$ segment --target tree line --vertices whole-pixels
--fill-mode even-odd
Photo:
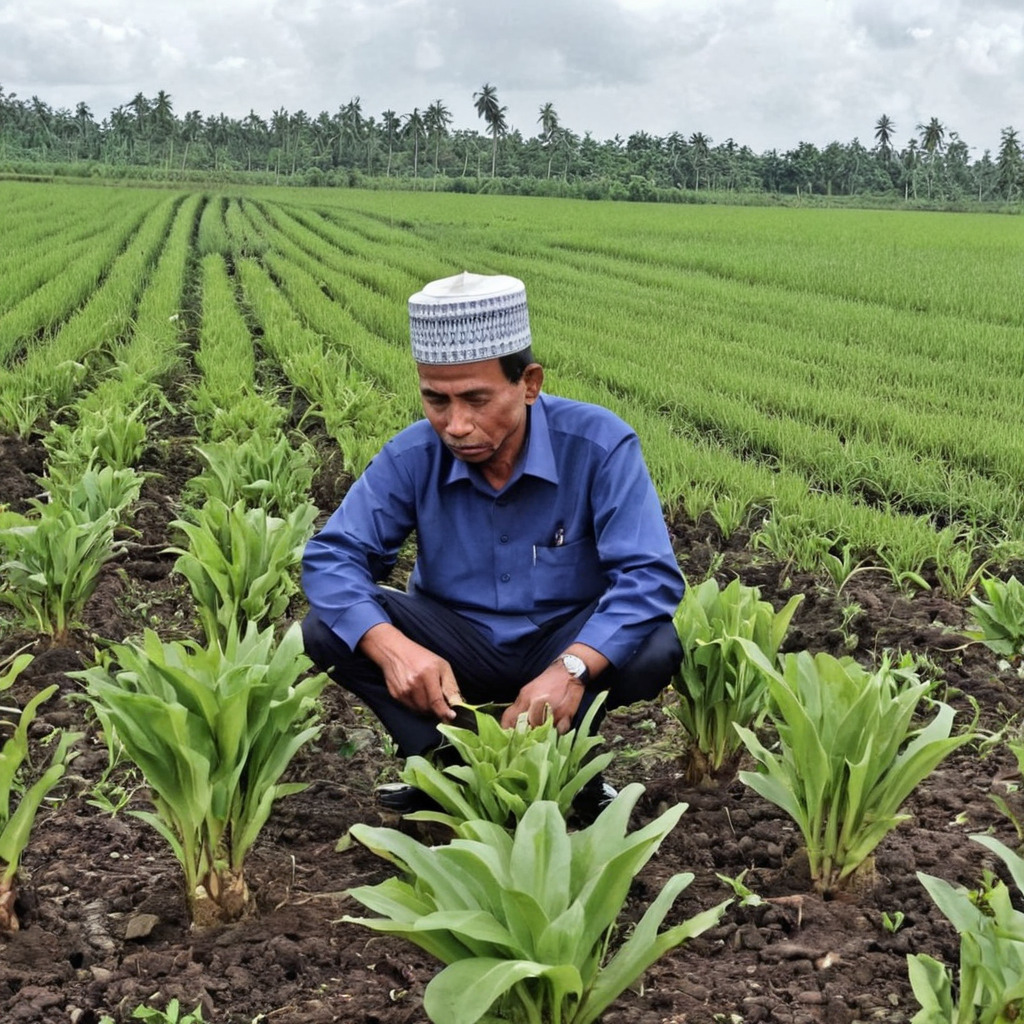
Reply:
[[[441,98],[403,114],[391,109],[368,115],[356,95],[334,113],[276,110],[266,119],[252,110],[242,119],[190,110],[179,116],[167,91],[150,98],[140,92],[99,121],[84,101],[72,109],[55,108],[35,95],[26,101],[0,87],[0,167],[16,163],[70,165],[94,174],[124,174],[144,169],[154,176],[243,173],[279,183],[326,185],[373,184],[375,179],[413,179],[423,187],[460,190],[480,189],[646,200],[673,198],[672,192],[760,192],[796,195],[893,196],[908,200],[1018,202],[1024,190],[1024,159],[1017,130],[1003,128],[998,149],[974,159],[966,140],[935,117],[914,126],[902,147],[896,143],[897,125],[883,113],[873,126],[871,143],[833,141],[822,148],[804,141],[791,150],[756,152],[731,138],[716,142],[701,131],[654,135],[642,130],[602,141],[563,125],[552,102],[543,104],[527,134],[510,124],[493,85],[487,82],[472,96],[483,129],[452,129],[453,116]]]

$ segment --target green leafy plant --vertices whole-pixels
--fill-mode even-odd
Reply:
[[[49,476],[40,479],[40,483],[49,493],[49,503],[71,510],[80,523],[89,523],[97,520],[107,512],[112,512],[118,519],[127,507],[135,503],[138,499],[144,478],[133,469],[102,466],[79,471],[77,467],[67,470],[52,468]],[[42,512],[45,506],[36,500],[35,507]]]
[[[919,872],[918,877],[936,904],[960,934],[960,959],[958,981],[958,1001],[954,1002],[952,975],[943,964],[926,954],[908,955],[908,970],[914,994],[921,1008],[912,1019],[912,1024],[1006,1024],[1018,1020],[1024,1009],[1024,914],[1013,907],[1010,890],[1003,882],[993,878],[986,886],[983,901],[967,890],[936,877]],[[1024,893],[1024,860],[993,837],[971,836],[974,840],[995,854],[1004,862],[1020,895]]]
[[[716,581],[710,579],[696,587],[688,587],[673,620],[683,648],[683,661],[673,683],[679,701],[666,710],[683,725],[690,739],[686,772],[688,781],[694,784],[722,770],[743,748],[733,724],[757,728],[767,709],[768,695],[767,678],[760,666],[749,658],[741,639],[755,644],[773,663],[791,620],[804,595],[795,595],[778,614],[769,602],[760,600],[760,591],[734,580],[721,591]]]
[[[973,529],[958,530],[946,529],[939,535],[935,556],[935,572],[941,589],[953,600],[960,601],[974,589],[984,572],[992,563],[992,557],[982,558],[979,553],[985,540]]]
[[[17,524],[0,529],[0,602],[10,605],[18,612],[26,626],[61,639],[79,615],[94,590],[104,563],[114,556],[119,545],[114,542],[115,513],[107,511],[91,522],[80,522],[75,512],[57,505],[43,506],[35,517],[20,517]]]
[[[294,449],[286,436],[276,432],[272,435],[252,434],[241,441],[231,439],[197,446],[196,450],[206,465],[205,471],[191,481],[188,489],[200,492],[207,498],[217,498],[230,507],[243,497],[248,505],[257,505],[276,515],[287,515],[307,503],[317,454],[308,441]]]
[[[424,1011],[436,1024],[473,1024],[478,1020],[555,1024],[590,1024],[662,954],[717,923],[728,901],[658,933],[676,898],[694,878],[691,873],[673,875],[626,940],[613,949],[616,925],[634,877],[683,815],[686,806],[677,805],[640,830],[627,835],[628,818],[644,787],[634,783],[624,789],[588,828],[570,834],[558,804],[543,800],[529,806],[512,836],[493,822],[467,822],[451,845],[430,848],[397,831],[356,824],[351,832],[359,842],[399,866],[405,876],[350,890],[350,896],[382,917],[343,919],[406,938],[448,965],[428,984],[424,994]]]
[[[24,647],[0,661],[0,692],[10,688],[28,665],[34,660],[34,656],[26,652]]]
[[[945,756],[973,738],[973,726],[958,736],[951,736],[954,714],[952,707],[935,701],[936,716],[919,730],[910,726],[919,702],[932,687],[903,665],[893,665],[887,654],[875,672],[868,672],[850,658],[836,659],[824,653],[813,657],[807,652],[785,655],[781,674],[750,643],[751,655],[761,661],[769,679],[773,708],[771,716],[779,734],[779,752],[767,749],[749,729],[737,726],[744,743],[763,770],[739,773],[743,782],[788,813],[800,828],[807,850],[811,876],[818,890],[827,893],[841,886],[866,863],[882,838],[908,816],[896,813],[908,795]]]
[[[737,899],[738,907],[754,907],[762,905],[765,901],[762,897],[747,886],[744,881],[749,869],[745,869],[734,877],[720,873],[716,873],[716,877],[732,890]]]
[[[226,641],[204,648],[192,642],[162,643],[153,631],[146,631],[143,645],[112,645],[102,664],[74,675],[84,681],[88,699],[108,734],[115,734],[146,780],[156,812],[129,812],[152,825],[167,840],[183,868],[191,917],[197,927],[235,919],[245,914],[250,900],[243,874],[244,859],[278,798],[303,790],[305,785],[278,782],[296,752],[319,733],[315,700],[328,679],[322,674],[299,680],[311,663],[303,654],[300,628],[294,624],[275,647],[272,628],[260,631],[251,623],[243,635],[230,628]]]
[[[23,766],[27,766],[29,753],[28,731],[35,718],[39,706],[58,691],[55,683],[34,696],[19,713],[16,723],[3,722],[4,726],[13,726],[13,732],[0,749],[0,932],[18,931],[19,923],[15,912],[16,882],[21,856],[28,844],[38,810],[44,799],[61,779],[74,753],[71,748],[84,734],[76,732],[59,731],[48,768],[30,783],[23,779]],[[0,680],[0,689],[7,689],[32,658],[24,655],[18,657],[11,668]],[[6,713],[18,710],[5,708]]]
[[[881,920],[884,930],[890,934],[895,934],[902,926],[906,918],[905,912],[897,910],[891,915],[886,911],[881,912]]]
[[[988,600],[984,600],[975,595],[971,595],[972,606],[970,613],[976,625],[975,629],[966,631],[965,635],[982,643],[998,654],[1002,655],[1012,662],[1018,662],[1024,655],[1024,584],[1014,576],[1005,582],[995,577],[981,579],[980,583]]]
[[[97,465],[120,469],[135,465],[143,454],[147,431],[144,415],[145,404],[130,409],[116,405],[100,409],[83,409],[76,426],[51,423],[51,433],[42,439],[48,454],[48,470],[79,473]]]
[[[234,627],[249,622],[263,625],[280,617],[298,588],[290,572],[301,560],[303,548],[311,533],[318,510],[308,503],[295,509],[282,519],[270,515],[262,508],[247,508],[243,499],[230,506],[217,499],[210,499],[197,514],[195,523],[179,520],[170,523],[188,537],[189,549],[171,547],[169,551],[180,555],[174,569],[186,577],[196,604],[201,623],[209,640],[225,636]]]
[[[182,1015],[178,999],[171,998],[163,1010],[153,1007],[142,1005],[137,1006],[132,1012],[131,1019],[153,1022],[151,1024],[204,1024],[201,1003],[191,1012]],[[100,1024],[115,1024],[114,1019],[105,1014],[100,1020]]]
[[[563,816],[568,815],[573,801],[583,786],[608,766],[614,754],[595,755],[594,750],[604,742],[600,736],[589,734],[605,694],[593,702],[579,728],[559,735],[550,716],[541,726],[529,727],[523,715],[514,727],[503,730],[496,718],[484,711],[471,711],[476,721],[473,729],[441,724],[439,730],[457,751],[463,763],[442,768],[422,756],[409,757],[401,773],[401,780],[424,791],[440,805],[443,811],[422,811],[406,816],[414,820],[438,821],[457,830],[464,821],[482,819],[506,826],[519,821],[531,804],[541,799],[555,802]]]
[[[852,653],[860,645],[860,638],[853,628],[853,624],[857,617],[863,613],[863,608],[859,602],[854,601],[844,606],[841,611],[841,623],[836,631],[841,634],[843,641],[843,649],[848,653]]]

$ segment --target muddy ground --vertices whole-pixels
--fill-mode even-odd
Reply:
[[[56,802],[41,811],[25,855],[18,907],[23,930],[0,942],[0,1020],[5,1024],[95,1024],[105,1012],[120,1023],[140,1002],[202,1004],[205,1020],[217,1024],[411,1023],[424,1021],[421,992],[439,965],[415,948],[338,921],[360,908],[344,894],[349,887],[386,878],[388,867],[357,844],[339,854],[334,847],[354,822],[396,823],[373,803],[373,786],[397,773],[374,722],[333,686],[324,693],[325,727],[318,743],[299,754],[289,777],[310,783],[307,791],[280,802],[249,860],[248,875],[259,911],[244,923],[200,935],[188,931],[180,870],[160,836],[124,811],[148,806],[139,778],[121,765],[101,787],[107,801],[126,796],[125,808],[114,816],[95,804],[107,753],[82,705],[55,698],[45,706],[32,732],[37,745],[55,727],[81,728],[88,734]],[[647,789],[635,819],[638,826],[676,800],[690,804],[680,824],[636,882],[626,919],[636,919],[668,876],[685,869],[697,875],[668,918],[672,924],[729,894],[716,875],[739,876],[766,901],[758,908],[732,908],[717,928],[663,959],[603,1017],[607,1024],[732,1021],[813,1022],[908,1021],[917,1009],[907,978],[906,953],[927,952],[951,965],[957,961],[958,940],[914,875],[920,870],[973,886],[991,860],[968,836],[988,829],[1012,845],[1017,835],[989,799],[1017,776],[1013,761],[1000,747],[965,746],[920,787],[904,808],[911,817],[877,851],[875,875],[854,892],[827,900],[813,895],[799,851],[799,835],[786,817],[731,776],[699,789],[685,785],[679,731],[658,703],[613,712],[604,727],[605,739],[618,754],[608,775],[614,783],[643,782]],[[965,646],[966,602],[950,602],[934,591],[909,596],[890,589],[879,574],[858,573],[837,599],[830,584],[751,555],[742,531],[723,543],[713,524],[672,523],[680,561],[689,580],[700,581],[721,551],[716,573],[722,583],[737,575],[780,607],[792,593],[805,592],[787,646],[867,657],[888,647],[927,657],[963,722],[971,720],[969,697],[980,704],[982,729],[995,732],[1020,713],[1020,680],[980,645]],[[45,685],[58,683],[62,697],[79,689],[67,673],[88,666],[98,643],[125,638],[152,624],[165,638],[199,634],[182,581],[172,573],[173,555],[162,554],[184,481],[198,471],[185,440],[170,438],[151,452],[145,468],[158,474],[146,482],[128,555],[108,564],[81,626],[66,645],[52,646],[9,624],[3,628],[0,655],[32,643],[35,660],[3,702],[20,704]],[[10,439],[0,442],[0,501],[19,509],[37,490],[33,477],[43,470],[40,445]],[[330,511],[347,482],[327,460],[316,482],[314,498]],[[895,934],[883,928],[882,914],[906,916]],[[843,609],[861,607],[843,631]]]

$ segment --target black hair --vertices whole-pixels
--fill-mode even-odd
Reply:
[[[537,361],[532,351],[532,347],[528,346],[525,350],[499,357],[499,362],[502,370],[510,383],[517,384],[521,379],[526,368]]]

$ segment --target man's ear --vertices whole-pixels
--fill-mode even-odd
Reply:
[[[525,400],[527,405],[532,405],[536,400],[541,391],[543,381],[544,373],[542,365],[538,363],[531,363],[524,370],[521,378],[525,386]]]

